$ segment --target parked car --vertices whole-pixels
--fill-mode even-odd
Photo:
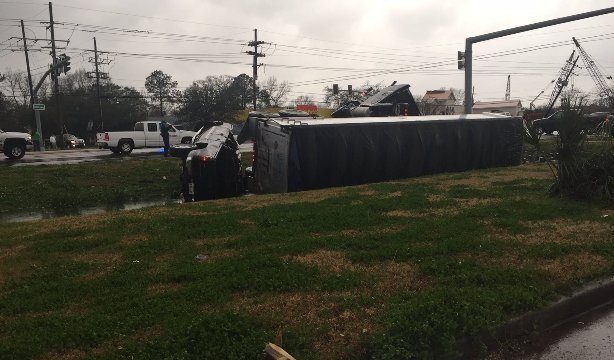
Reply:
[[[163,141],[160,132],[160,122],[156,121],[144,121],[135,123],[134,131],[97,133],[97,145],[101,148],[108,148],[114,153],[130,154],[134,148],[159,147],[163,146]],[[170,145],[185,143],[190,143],[193,136],[197,133],[192,131],[180,130],[171,125],[169,132],[169,139]]]
[[[66,133],[67,134],[63,134],[63,138],[65,146],[68,148],[85,148],[85,141],[84,139],[78,138],[74,135]]]
[[[33,144],[32,139],[30,134],[18,132],[6,132],[0,129],[0,150],[10,159],[19,159],[23,157],[27,150],[33,150]]]

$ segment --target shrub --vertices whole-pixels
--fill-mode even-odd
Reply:
[[[611,137],[606,134],[596,137],[587,144],[586,132],[583,125],[583,113],[581,103],[577,102],[572,106],[571,101],[567,101],[563,103],[563,116],[559,126],[559,135],[557,141],[555,159],[549,164],[555,180],[550,189],[550,194],[584,199],[591,198],[614,199],[614,143]]]

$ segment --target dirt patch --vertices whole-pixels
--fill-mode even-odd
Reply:
[[[555,282],[566,282],[570,280],[578,280],[594,274],[601,273],[605,269],[609,267],[609,261],[602,256],[586,253],[580,253],[566,256],[559,259],[540,261],[536,267],[550,274]]]
[[[321,358],[342,359],[348,350],[359,345],[363,337],[374,330],[374,316],[378,313],[379,309],[368,307],[343,308],[338,304],[344,299],[354,298],[361,295],[345,292],[338,293],[291,293],[268,296],[258,296],[252,297],[247,294],[238,295],[232,303],[232,307],[239,311],[245,311],[256,316],[266,315],[273,320],[287,327],[299,328],[307,324],[319,333],[314,343],[314,350],[320,354]]]
[[[152,285],[147,288],[147,294],[151,296],[154,295],[162,294],[170,292],[173,292],[185,286],[185,284],[177,283],[159,283]]]
[[[375,278],[375,288],[380,292],[388,294],[403,291],[411,290],[423,287],[425,283],[425,279],[421,276],[418,267],[411,263],[390,261],[368,266],[360,264],[355,264],[348,260],[342,252],[323,250],[298,256],[288,257],[284,259],[298,262],[305,265],[317,267],[321,271],[337,273],[344,271],[355,271],[363,273]]]
[[[137,330],[132,334],[125,336],[120,337],[105,341],[93,349],[92,353],[95,355],[100,355],[112,351],[116,349],[121,349],[128,344],[135,343],[139,343],[149,339],[159,337],[162,333],[162,327],[158,325],[154,326]]]
[[[246,228],[251,229],[255,229],[257,226],[256,222],[254,220],[250,219],[243,219],[239,221],[239,224],[244,226]]]
[[[87,354],[83,351],[78,349],[74,349],[61,352],[50,352],[39,358],[42,360],[76,360],[85,358]]]
[[[260,208],[272,205],[278,205],[300,203],[315,203],[340,196],[345,191],[344,188],[328,188],[330,189],[325,189],[305,191],[298,193],[289,193],[262,195],[247,197],[237,198],[230,200],[224,200],[224,206],[227,207],[233,205],[245,210],[259,209]]]
[[[292,257],[287,257],[286,260],[291,260],[310,266],[314,266],[323,271],[331,271],[337,273],[347,270],[355,270],[354,266],[350,261],[346,259],[344,254],[340,252],[325,250],[318,250],[318,251],[304,255]]]
[[[614,226],[600,221],[588,221],[578,222],[560,219],[546,222],[525,222],[521,224],[531,229],[529,233],[516,235],[509,235],[509,237],[525,244],[540,244],[547,243],[570,244],[583,244],[602,241],[609,242],[614,242]]]
[[[83,253],[73,257],[73,260],[76,261],[86,262],[92,264],[115,264],[121,262],[124,256],[120,253],[97,253],[91,252],[93,253]]]
[[[340,235],[347,237],[370,236],[375,236],[385,234],[395,233],[400,231],[404,228],[400,226],[392,226],[384,228],[366,230],[348,229],[340,230],[332,232],[322,233],[311,233],[312,238],[327,238],[336,237]]]
[[[232,249],[216,249],[218,250],[213,250],[196,256],[196,261],[203,263],[209,263],[217,261],[218,259],[231,257],[236,255],[239,251]]]
[[[474,258],[482,265],[489,266],[504,267],[522,269],[537,269],[546,272],[551,276],[551,280],[557,283],[565,283],[571,280],[580,280],[589,276],[601,273],[605,269],[609,267],[609,262],[605,257],[585,252],[576,254],[568,255],[555,259],[537,259],[521,257],[517,254],[506,253],[505,255],[499,257],[495,257],[491,255],[481,255],[477,257],[468,255],[461,258]]]
[[[469,176],[457,179],[443,179],[440,182],[440,186],[444,187],[457,186],[467,186],[477,188],[486,188],[497,182],[505,182],[521,180],[543,180],[551,178],[551,172],[547,166],[540,166],[531,165],[527,166],[520,166],[507,168],[492,172],[479,172],[465,173]]]
[[[455,199],[457,206],[464,209],[469,208],[490,205],[499,203],[503,200],[495,198],[464,198],[462,199]]]
[[[403,196],[401,191],[396,191],[394,192],[388,193],[381,196],[379,197],[385,199],[391,198],[395,198]]]
[[[391,294],[403,291],[407,291],[422,288],[426,283],[425,277],[421,276],[418,267],[412,263],[389,261],[377,265],[366,267],[360,267],[364,272],[376,278],[376,287],[379,293]]]
[[[501,202],[501,199],[489,198],[467,198],[465,199],[455,199],[457,205],[453,206],[449,206],[438,208],[432,208],[417,210],[400,209],[387,212],[384,215],[391,217],[412,218],[426,218],[450,216],[456,215],[463,209],[489,205]]]
[[[120,239],[120,242],[125,245],[131,245],[145,242],[149,241],[149,238],[144,234],[132,234],[134,235],[129,235],[125,236]]]
[[[384,213],[384,215],[391,217],[413,218],[423,218],[428,216],[428,214],[424,212],[421,212],[409,210],[395,210]]]
[[[93,280],[105,276],[114,270],[119,264],[123,262],[123,254],[119,253],[85,253],[73,257],[73,261],[85,262],[89,264],[98,265],[95,269],[81,276],[85,280]]]
[[[439,194],[434,194],[430,193],[426,195],[427,200],[432,203],[442,201],[446,199],[446,196]]]
[[[373,190],[362,190],[364,191],[360,191],[358,194],[362,196],[372,196],[377,194],[377,192]]]
[[[37,226],[33,227],[30,223],[25,223],[21,225],[23,229],[22,233],[25,234],[19,239],[35,239],[57,233],[59,230],[66,231],[87,229],[93,231],[103,223],[113,218],[113,215],[105,214],[100,214],[96,215],[87,215],[63,217],[41,220],[37,222]]]
[[[6,258],[18,256],[19,254],[23,252],[24,249],[26,249],[26,245],[22,244],[17,244],[12,246],[0,249],[0,260],[6,259]]]

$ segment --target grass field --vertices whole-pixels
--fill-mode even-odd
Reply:
[[[101,161],[62,165],[44,165],[0,168],[0,213],[31,211],[53,209],[57,210],[136,201],[159,200],[178,198],[180,190],[179,177],[181,170],[180,160],[174,158],[160,159],[148,159],[130,158],[125,160]]]
[[[448,358],[457,356],[456,341],[541,307],[589,280],[614,275],[614,210],[611,204],[569,201],[544,195],[552,177],[546,164],[424,177],[385,183],[288,194],[254,196],[90,216],[59,218],[30,223],[4,225],[0,242],[0,354],[0,358],[79,359],[106,359],[127,358],[260,359],[265,342],[281,340],[284,348],[299,359],[369,359]]]

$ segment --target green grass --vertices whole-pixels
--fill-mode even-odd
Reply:
[[[584,282],[614,274],[613,206],[594,202],[577,202],[547,197],[544,192],[551,181],[547,165],[533,165],[506,169],[494,169],[311,192],[256,196],[168,206],[92,216],[59,218],[31,223],[3,225],[0,251],[0,358],[177,359],[260,359],[264,344],[283,334],[283,347],[298,359],[362,359],[451,358],[458,357],[457,341],[498,325],[525,312],[541,308]]]
[[[179,197],[179,186],[180,161],[174,158],[164,159],[138,159],[86,162],[78,164],[56,165],[44,165],[17,167],[8,167],[0,169],[0,214],[16,212],[43,210],[69,210],[76,207],[87,207],[107,204],[111,205],[134,201],[161,200]]]

